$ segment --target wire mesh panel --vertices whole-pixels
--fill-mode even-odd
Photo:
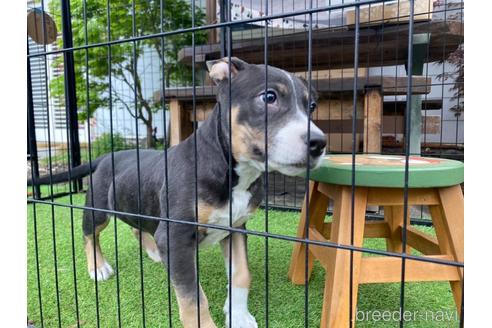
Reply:
[[[463,326],[462,180],[464,95],[463,91],[464,1],[399,0],[331,1],[186,0],[124,1],[49,0],[28,2],[28,321],[35,327],[131,326],[238,327],[324,327]],[[417,165],[441,165],[434,171],[426,166]]]

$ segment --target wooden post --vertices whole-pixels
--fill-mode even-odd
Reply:
[[[404,213],[402,204],[395,206],[384,206],[384,218],[388,225],[390,232],[390,236],[386,240],[387,250],[392,252],[403,253],[402,236],[402,230],[404,219]],[[410,209],[408,209],[406,217],[407,221],[407,226],[410,227]],[[406,253],[411,255],[411,247],[407,243],[406,248]]]
[[[441,206],[429,206],[436,234],[442,254],[447,254],[452,256],[456,262],[464,262],[464,200],[462,191],[460,185],[456,185],[451,187],[441,188],[438,190],[441,203]],[[459,270],[460,277],[460,281],[450,281],[450,283],[458,313],[461,313],[463,268]]]
[[[363,149],[364,153],[376,153],[380,154],[382,150],[382,130],[383,108],[383,97],[381,88],[379,85],[378,87],[366,88],[364,96],[364,119],[363,142]],[[366,206],[368,211],[375,212],[379,212],[379,206],[375,205]]]
[[[217,20],[216,1],[217,0],[207,0],[206,7],[206,12],[207,24],[212,25],[210,24],[215,24]],[[217,43],[217,33],[216,29],[209,29],[208,32],[208,44],[212,44]]]
[[[330,263],[326,269],[323,307],[320,327],[326,328],[345,327],[351,321],[350,327],[355,327],[355,314],[357,303],[359,280],[360,265],[362,257],[362,252],[353,252],[352,297],[352,319],[349,315],[349,308],[350,304],[349,300],[350,280],[350,251],[336,248],[329,248],[326,263]],[[351,192],[351,188],[347,186],[343,186],[338,192],[338,194],[335,198],[331,236],[330,241],[338,244],[351,245]],[[357,187],[355,191],[355,196],[353,236],[353,246],[362,247],[365,225],[365,216],[367,201],[367,188],[361,187]]]
[[[183,113],[182,104],[176,99],[172,99],[170,102],[170,121],[171,119],[170,126],[170,146],[174,146],[178,144],[181,140],[182,129]]]
[[[363,149],[364,153],[381,153],[382,139],[382,128],[383,106],[383,97],[380,88],[372,88],[366,90],[364,97],[364,126]]]
[[[421,95],[413,95],[410,102],[411,104],[410,108],[407,112],[409,116],[405,119],[410,119],[410,155],[421,155],[421,141],[422,119],[422,99]],[[406,64],[407,74],[416,75],[422,75],[423,71],[424,61],[426,56],[427,46],[430,38],[430,34],[415,34],[413,37],[413,53],[412,70],[410,73]],[[406,139],[409,136],[405,136]]]
[[[322,231],[328,205],[328,197],[322,193],[318,191],[318,182],[311,181],[309,187],[310,191],[309,196],[309,202],[305,197],[302,209],[300,223],[298,227],[297,236],[302,238],[306,238],[305,231],[306,233],[307,219],[307,213],[309,210],[309,227],[315,227],[318,231]],[[306,244],[299,243],[295,243],[291,258],[291,262],[288,274],[289,279],[295,284],[305,284]],[[308,280],[310,278],[314,263],[314,259],[311,253],[308,256]]]

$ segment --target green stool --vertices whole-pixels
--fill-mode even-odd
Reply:
[[[356,155],[353,243],[351,243],[352,155],[328,155],[320,168],[310,173],[310,184],[309,201],[304,201],[297,237],[306,238],[306,214],[309,210],[309,239],[362,247],[364,238],[386,238],[387,251],[403,252],[402,242],[405,160],[404,156]],[[464,201],[461,185],[464,176],[463,163],[451,160],[411,156],[409,162],[408,205],[428,205],[438,239],[414,229],[407,220],[407,254],[413,248],[421,252],[427,258],[464,262]],[[362,257],[362,252],[353,252],[352,307],[353,317],[349,318],[350,251],[331,247],[318,246],[310,244],[308,259],[308,274],[310,276],[315,258],[320,261],[326,272],[321,327],[345,327],[349,319],[355,324],[358,284],[400,282],[402,260],[396,257],[380,256]],[[461,309],[463,270],[457,267],[407,259],[406,264],[405,281],[450,281],[458,313]],[[289,271],[289,279],[296,284],[305,284],[306,244],[295,243]],[[367,205],[384,206],[384,221],[364,222]],[[324,222],[329,199],[334,200],[333,221],[329,224]]]

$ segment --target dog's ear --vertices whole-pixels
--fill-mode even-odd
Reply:
[[[210,78],[217,84],[224,80],[227,80],[229,77],[229,57],[225,57],[220,59],[207,61],[206,63]],[[238,73],[246,68],[248,64],[236,57],[231,57],[231,65],[230,63],[231,70],[230,74],[233,79]]]
[[[313,84],[312,82],[311,84],[311,96],[313,101],[317,101],[319,97],[318,93]],[[305,88],[309,88],[309,83],[306,79],[306,78],[300,75],[301,76],[297,76],[302,83],[307,87]]]

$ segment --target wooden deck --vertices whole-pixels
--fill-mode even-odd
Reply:
[[[384,95],[406,95],[407,91],[408,77],[380,76],[364,76],[357,79],[357,85],[358,91],[363,92],[368,88],[379,87]],[[346,92],[351,93],[353,89],[354,76],[339,78],[317,79],[312,80],[313,86],[321,97],[326,97]],[[166,100],[177,99],[181,101],[191,101],[193,98],[193,87],[179,87],[166,89],[164,93],[161,91],[154,92],[154,102],[161,102],[163,93]],[[423,76],[414,76],[412,79],[412,94],[426,94],[430,92],[431,86],[431,79]],[[206,100],[215,100],[217,90],[217,86],[197,86],[195,89],[195,98],[201,101]]]
[[[408,24],[400,24],[398,25],[389,25],[365,26],[360,28],[359,49],[359,65],[367,67],[401,65],[407,63],[408,51]],[[355,30],[349,26],[342,27],[317,29],[312,31],[312,65],[315,70],[354,67]],[[457,48],[464,40],[464,23],[457,21],[449,21],[434,20],[426,22],[414,22],[414,35],[422,34],[429,35],[429,43],[424,57],[426,62],[440,61]],[[307,70],[307,62],[308,32],[300,32],[270,37],[268,43],[268,64],[293,72],[303,71]],[[263,64],[264,39],[260,38],[233,41],[232,48],[233,55],[251,63]],[[220,43],[195,46],[195,64],[200,67],[205,67],[205,61],[220,58]],[[191,66],[193,48],[188,47],[181,50],[178,55],[178,60]]]

